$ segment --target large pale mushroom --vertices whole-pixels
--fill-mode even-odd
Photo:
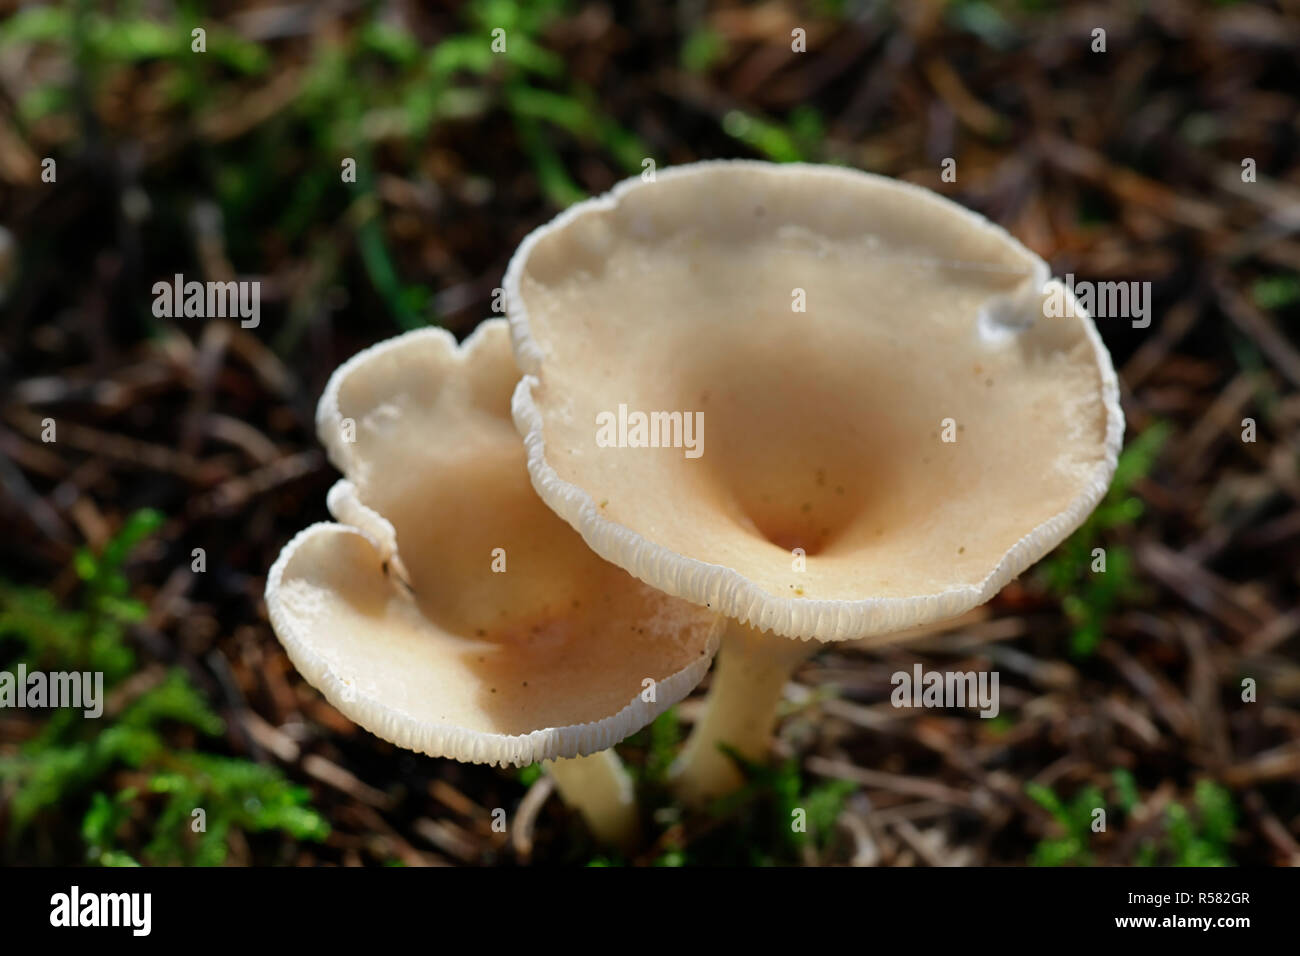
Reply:
[[[332,460],[345,476],[327,497],[331,512],[341,523],[315,524],[290,541],[269,573],[265,597],[274,629],[299,672],[343,713],[374,734],[408,749],[469,762],[522,765],[544,760],[560,791],[604,840],[626,844],[635,833],[636,815],[629,778],[609,748],[689,693],[708,669],[720,631],[718,615],[652,589],[597,556],[539,500],[529,484],[521,443],[510,421],[510,399],[517,378],[504,319],[486,321],[460,349],[446,331],[430,328],[386,341],[354,357],[335,372],[318,406],[318,430]]]
[[[701,163],[622,183],[608,194],[575,206],[525,239],[510,263],[505,285],[515,353],[524,374],[513,407],[535,489],[600,555],[657,588],[723,613],[730,619],[705,715],[680,761],[680,788],[693,800],[727,791],[739,778],[717,744],[729,743],[751,758],[764,755],[786,678],[816,642],[874,638],[956,615],[985,601],[1075,529],[1106,492],[1124,432],[1115,373],[1091,320],[1080,309],[1058,319],[1043,315],[1049,267],[999,227],[919,187],[841,168],[734,161]],[[674,418],[657,413],[703,414],[705,441],[690,454],[674,440]]]

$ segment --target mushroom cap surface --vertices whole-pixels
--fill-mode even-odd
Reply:
[[[1104,495],[1115,468],[1124,426],[1114,369],[1095,327],[1042,260],[995,224],[920,187],[844,168],[714,160],[658,172],[654,181],[628,180],[606,195],[576,205],[526,237],[508,267],[505,288],[515,354],[523,373],[512,403],[536,491],[601,555],[655,587],[786,637],[828,641],[879,636],[953,616],[985,601],[1074,530]],[[640,447],[630,424],[623,448],[601,439],[598,424],[637,413],[702,413],[703,440],[694,458],[661,416],[650,430],[662,447]],[[1066,303],[1067,315],[1053,316],[1053,301]]]
[[[444,329],[417,330],[355,355],[334,373],[318,406],[317,428],[331,459],[345,476],[328,495],[330,510],[340,522],[310,526],[287,544],[267,577],[266,600],[272,626],[298,670],[344,714],[373,733],[405,748],[469,762],[528,764],[537,760],[581,756],[612,746],[689,693],[706,671],[718,644],[719,616],[654,590],[592,553],[573,530],[547,509],[530,486],[521,444],[510,419],[510,399],[517,378],[504,319],[485,321],[461,347]]]

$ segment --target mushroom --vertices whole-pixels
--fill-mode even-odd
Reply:
[[[1044,314],[1050,269],[1044,261],[987,220],[919,187],[844,168],[719,160],[659,172],[654,182],[633,179],[572,208],[526,237],[509,264],[505,286],[515,356],[524,374],[512,403],[535,489],[595,552],[660,590],[721,612],[729,618],[706,711],[678,764],[678,786],[692,800],[728,791],[740,778],[717,744],[728,743],[753,759],[764,755],[787,676],[818,642],[895,639],[906,628],[953,617],[988,599],[1077,528],[1102,497],[1114,471],[1124,426],[1112,363],[1089,317],[1077,308],[1058,318]],[[702,415],[707,441],[688,455],[669,414]],[[618,441],[600,431],[614,416]]]
[[[629,778],[610,748],[690,692],[705,674],[717,647],[721,621],[716,614],[656,591],[599,558],[539,500],[529,484],[521,443],[510,420],[511,393],[518,378],[504,318],[486,321],[459,349],[448,331],[430,328],[399,336],[356,355],[333,374],[317,408],[318,434],[343,477],[326,499],[336,523],[316,523],[290,540],[269,572],[265,596],[272,626],[295,666],[341,712],[377,736],[407,749],[468,762],[523,765],[542,760],[564,798],[581,812],[598,838],[626,845],[638,822]]]

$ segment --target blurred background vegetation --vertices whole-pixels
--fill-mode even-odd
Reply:
[[[0,514],[0,667],[102,670],[109,689],[105,717],[0,710],[0,859],[7,863],[370,864],[1300,864],[1300,238],[1300,4],[1014,0],[679,2],[326,2],[18,4],[0,1]],[[1151,281],[1153,324],[1098,323],[1121,372],[1130,442],[1109,498],[1068,543],[987,606],[893,648],[829,647],[795,676],[774,764],[750,768],[747,789],[704,814],[686,814],[664,794],[665,770],[699,706],[688,700],[622,746],[646,802],[649,845],[631,861],[595,849],[539,773],[458,765],[399,751],[355,728],[298,678],[269,630],[261,600],[265,571],[288,536],[324,513],[331,472],[313,435],[313,407],[329,372],[363,345],[433,322],[462,336],[493,311],[505,262],[525,233],[567,205],[655,165],[731,156],[844,164],[922,183],[988,216],[1077,279]],[[930,668],[1000,670],[1001,715],[893,710],[889,675],[921,659]],[[154,317],[151,288],[174,275],[261,280],[262,324]],[[508,834],[490,826],[495,807],[511,815]],[[807,833],[791,831],[792,809],[807,810]],[[1091,571],[1094,548],[1106,548],[1107,572]],[[57,422],[57,443],[41,441],[44,419]],[[1256,422],[1256,442],[1241,441],[1244,418]]]

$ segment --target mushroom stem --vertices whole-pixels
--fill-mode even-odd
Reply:
[[[633,783],[622,762],[612,748],[583,757],[545,761],[543,765],[566,804],[580,813],[597,839],[606,844],[628,849],[636,844],[639,834],[639,818]]]
[[[758,762],[766,759],[786,681],[797,666],[815,651],[815,642],[790,639],[754,630],[733,620],[729,622],[716,660],[705,715],[693,731],[673,768],[674,788],[683,801],[696,806],[735,790],[744,782],[736,763],[718,746],[725,743],[747,759]]]

